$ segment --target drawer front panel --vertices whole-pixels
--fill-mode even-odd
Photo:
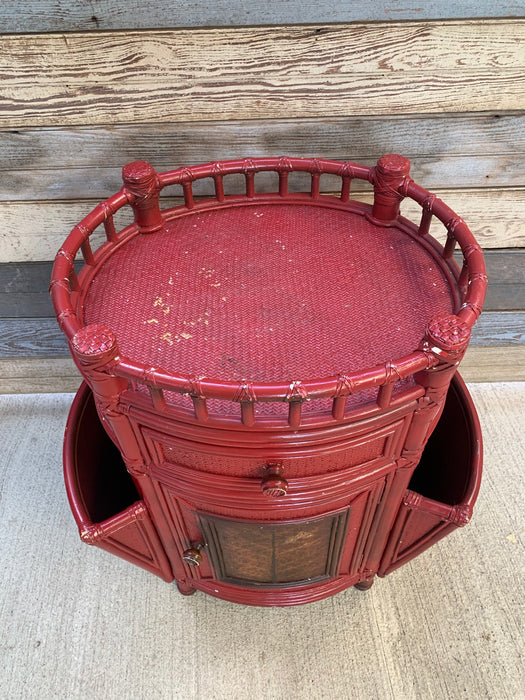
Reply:
[[[298,478],[338,472],[366,464],[371,466],[393,460],[400,452],[412,413],[409,415],[374,430],[330,442],[302,444],[272,444],[252,447],[249,443],[245,445],[225,447],[214,444],[202,444],[159,433],[148,428],[143,428],[143,433],[154,463],[178,466],[208,474],[254,478],[261,477],[268,463],[277,462],[282,465],[287,478]]]

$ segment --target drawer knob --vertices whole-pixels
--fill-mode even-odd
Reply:
[[[183,552],[182,557],[185,562],[193,566],[199,566],[201,563],[203,558],[201,552],[203,548],[203,544],[196,544],[191,547]]]
[[[267,496],[275,498],[279,498],[284,496],[287,494],[288,486],[287,480],[282,476],[284,469],[282,465],[274,464],[266,466],[266,473],[262,480],[261,485],[262,492]]]

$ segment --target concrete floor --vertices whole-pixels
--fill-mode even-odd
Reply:
[[[62,433],[72,394],[1,395],[0,530],[2,573],[0,608],[1,649],[0,697],[8,699],[84,698],[94,700],[195,698],[199,700],[244,699],[440,699],[525,699],[524,646],[523,465],[525,461],[525,383],[470,385],[481,419],[485,444],[484,481],[471,524],[448,537],[365,593],[351,589],[325,601],[295,608],[259,609],[227,603],[198,593],[186,599],[173,586],[113,556],[80,543],[64,491],[61,470]]]

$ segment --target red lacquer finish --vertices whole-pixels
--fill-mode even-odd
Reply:
[[[72,232],[57,255],[50,289],[56,313],[78,366],[91,390],[82,389],[73,406],[65,446],[66,485],[82,539],[103,547],[177,583],[182,594],[201,590],[228,600],[256,605],[289,605],[314,601],[353,585],[364,588],[468,518],[477,492],[472,485],[463,492],[440,500],[412,488],[431,459],[423,450],[434,429],[456,434],[458,469],[477,484],[481,463],[454,428],[463,415],[469,440],[481,440],[474,410],[456,371],[483,303],[486,281],[482,252],[464,222],[441,201],[411,181],[407,158],[393,155],[382,157],[375,168],[333,161],[280,158],[214,163],[157,174],[149,164],[138,161],[123,168],[124,190],[99,205]],[[89,445],[83,453],[78,448],[93,431],[109,435],[103,454],[117,447],[116,474],[125,474],[136,498],[113,512],[97,511],[97,458]],[[374,185],[373,206],[350,200],[351,181],[359,177]],[[185,203],[168,211],[158,208],[162,188],[179,186]],[[400,216],[399,207],[406,196],[421,204],[421,221],[416,225]],[[112,216],[126,204],[133,208],[133,222],[117,232]],[[447,229],[447,244],[442,248],[428,233],[433,218]],[[296,171],[310,176],[310,191],[296,193],[291,182]],[[321,194],[320,178],[330,176],[340,183],[337,194]],[[88,237],[103,225],[107,242],[93,252]],[[230,174],[245,179],[244,191],[229,192]],[[456,243],[464,254],[461,272],[451,258]],[[73,263],[80,251],[86,263],[77,276]],[[259,176],[276,175],[275,190],[267,179],[258,191]],[[436,461],[455,463],[455,450]],[[212,196],[199,195],[206,183],[212,183]],[[117,494],[126,480],[116,476],[113,487]],[[451,380],[453,389],[440,421]]]

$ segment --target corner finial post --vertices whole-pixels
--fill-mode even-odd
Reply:
[[[122,173],[125,191],[134,212],[134,217],[141,233],[150,233],[159,230],[163,227],[163,221],[159,206],[160,185],[158,175],[154,168],[148,163],[144,161],[136,161],[124,166]]]
[[[399,190],[409,175],[410,167],[410,161],[405,157],[391,153],[380,158],[372,172],[371,178],[374,186],[374,199],[372,215],[373,219],[386,223],[395,220],[399,214],[399,205],[404,196]]]

